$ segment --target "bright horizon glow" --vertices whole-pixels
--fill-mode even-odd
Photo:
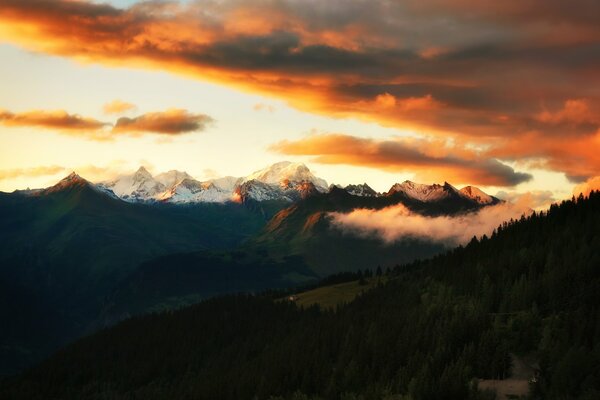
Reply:
[[[95,174],[85,173],[91,167],[106,168],[109,176],[133,172],[142,164],[155,174],[174,169],[185,171],[201,181],[216,176],[245,176],[268,165],[284,160],[305,163],[313,172],[331,184],[348,184],[367,183],[379,192],[386,192],[394,183],[415,179],[413,174],[389,172],[366,167],[314,163],[307,156],[286,156],[269,151],[268,146],[281,139],[298,139],[315,132],[340,132],[373,138],[412,137],[419,133],[379,125],[351,118],[329,118],[292,109],[284,102],[162,72],[122,68],[109,68],[92,64],[83,64],[56,57],[30,53],[8,45],[0,45],[0,58],[7,61],[0,66],[0,74],[8,78],[0,96],[0,108],[18,112],[37,109],[47,110],[62,109],[101,120],[112,120],[102,110],[105,104],[117,99],[135,104],[139,113],[178,107],[211,115],[217,122],[205,131],[175,137],[145,136],[137,138],[118,138],[108,143],[61,135],[41,128],[13,128],[0,125],[0,170],[8,170],[61,165],[66,170],[81,171],[80,176],[98,182]],[[551,190],[561,197],[571,194],[563,174],[539,170],[531,181],[511,189],[516,191]],[[60,173],[36,177],[24,176],[0,180],[0,191],[9,192],[19,189],[51,186],[68,173]],[[492,195],[503,189],[491,186],[476,185]],[[255,110],[257,104],[270,106],[274,109]],[[68,82],[58,79],[48,79],[48,76],[68,77]],[[467,182],[456,186],[471,184]]]
[[[154,173],[177,169],[203,180],[219,176],[244,176],[281,160],[305,163],[314,174],[334,184],[366,183],[381,192],[406,179],[426,184],[449,182],[458,187],[473,185],[493,195],[500,193],[510,198],[527,192],[553,199],[569,198],[576,182],[593,178],[600,163],[600,102],[593,89],[596,76],[589,51],[598,40],[583,13],[562,14],[559,7],[540,14],[525,6],[498,7],[496,13],[460,2],[437,7],[430,5],[372,3],[368,18],[360,18],[364,4],[332,2],[328,7],[315,6],[309,14],[304,3],[175,2],[167,4],[125,0],[56,2],[8,2],[0,6],[0,52],[3,89],[0,93],[0,191],[49,186],[72,170],[95,182],[133,171],[143,164]],[[542,22],[563,17],[568,35],[553,35]],[[572,50],[578,57],[579,63],[563,63],[554,57]],[[535,51],[526,54],[515,49],[517,43]]]

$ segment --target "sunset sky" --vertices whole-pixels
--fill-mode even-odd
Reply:
[[[50,185],[74,169],[90,180],[102,180],[144,165],[154,172],[182,169],[201,180],[224,175],[242,176],[279,160],[301,161],[330,183],[368,183],[381,192],[406,179],[427,183],[448,181],[458,186],[469,184],[509,197],[529,191],[541,203],[570,196],[576,186],[600,185],[600,4],[597,0],[532,0],[510,1],[472,0],[278,0],[148,1],[0,0],[0,191]]]

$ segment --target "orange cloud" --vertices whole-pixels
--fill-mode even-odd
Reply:
[[[21,113],[15,113],[0,109],[0,124],[10,127],[38,127],[53,130],[60,134],[77,136],[87,139],[104,141],[114,139],[116,134],[123,134],[135,136],[150,133],[173,135],[202,131],[214,121],[209,115],[191,113],[181,109],[171,109],[166,111],[146,113],[133,118],[123,117],[119,118],[112,128],[108,129],[112,124],[80,116],[76,114],[70,114],[65,111],[46,111],[38,110]]]
[[[340,134],[313,135],[297,141],[282,141],[271,146],[271,150],[288,155],[304,155],[313,156],[313,161],[328,164],[342,164],[363,166],[397,172],[415,172],[418,179],[431,181],[448,180],[459,183],[464,183],[500,186],[511,186],[530,180],[532,175],[519,172],[493,158],[484,158],[477,152],[460,147],[455,147],[439,140],[411,139],[378,140],[362,138]]]
[[[600,78],[600,31],[597,27],[598,3],[590,0],[575,7],[560,1],[534,0],[523,2],[475,2],[471,0],[385,1],[333,0],[308,4],[300,0],[192,2],[141,2],[124,9],[91,1],[51,0],[3,0],[0,4],[0,39],[37,51],[110,65],[162,69],[284,99],[294,107],[335,117],[355,117],[391,126],[414,128],[428,136],[465,141],[487,148],[500,159],[513,159],[519,154],[536,153],[546,167],[582,178],[597,165],[585,165],[590,156],[583,154],[577,167],[575,157],[563,167],[564,157],[555,155],[566,135],[584,143],[599,130],[600,99],[597,92]],[[506,154],[506,150],[522,143],[522,138],[534,134],[546,142],[537,149]],[[539,104],[549,107],[540,113]]]
[[[203,114],[193,114],[181,109],[173,109],[163,112],[155,112],[143,114],[134,118],[123,117],[119,118],[113,129],[114,133],[143,133],[147,132],[173,135],[205,130],[206,126],[214,121],[211,117]]]
[[[34,177],[54,175],[65,171],[65,168],[60,166],[38,166],[40,167],[24,168],[10,169],[0,170],[0,180],[12,179],[22,177]]]
[[[567,135],[561,136],[549,136],[539,131],[529,132],[517,138],[510,138],[498,141],[494,146],[484,153],[486,157],[496,157],[502,159],[527,161],[531,159],[531,163],[534,167],[564,172],[568,178],[574,181],[581,181],[597,175],[600,170],[600,129],[596,134],[571,137]]]
[[[395,107],[397,102],[396,98],[392,95],[388,93],[378,95],[375,99],[375,103],[379,106],[383,108],[388,108]]]
[[[494,196],[511,203],[527,204],[527,208],[544,210],[557,201],[552,191],[537,190],[526,192],[516,192],[512,191],[510,192],[500,191]]]
[[[573,195],[577,196],[582,193],[584,196],[588,196],[592,190],[596,191],[600,191],[600,176],[595,176],[580,184],[576,186],[573,190]]]
[[[117,99],[108,103],[103,106],[103,110],[105,114],[122,114],[128,111],[136,110],[136,106],[134,104],[126,102]]]
[[[0,110],[0,123],[6,126],[15,127],[22,127],[29,126],[70,131],[96,131],[103,128],[108,124],[91,118],[82,117],[76,114],[70,114],[63,110],[49,111],[36,110],[22,113],[15,113],[5,110]]]
[[[261,111],[265,110],[272,113],[273,112],[275,111],[275,107],[271,105],[262,103],[258,103],[254,105],[253,108],[256,111]]]
[[[586,124],[584,123],[600,124],[600,116],[592,111],[587,101],[582,99],[571,99],[566,101],[563,108],[555,112],[544,111],[539,114],[537,118],[541,122],[554,124],[565,123]]]

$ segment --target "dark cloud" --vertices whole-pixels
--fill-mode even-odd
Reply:
[[[111,129],[108,129],[112,124],[74,114],[70,114],[64,110],[52,111],[37,110],[20,113],[15,113],[0,109],[0,124],[10,127],[36,127],[49,129],[61,134],[71,135],[93,140],[113,140],[116,134],[137,135],[154,133],[158,134],[175,135],[205,130],[208,125],[214,122],[211,117],[203,114],[192,113],[182,109],[171,109],[166,111],[146,113],[133,118],[120,117]],[[128,110],[135,106],[123,102],[116,103],[112,102],[110,109],[116,108]]]
[[[533,179],[530,174],[519,172],[493,158],[483,158],[479,153],[457,148],[444,142],[410,139],[382,140],[381,141],[339,134],[312,135],[297,141],[283,141],[271,146],[272,150],[288,155],[305,155],[314,156],[314,161],[319,163],[357,165],[402,172],[414,172],[422,180],[440,181],[447,180],[460,183],[502,186],[513,186]]]
[[[156,112],[143,114],[134,118],[123,117],[119,118],[113,128],[113,132],[118,133],[157,133],[170,135],[174,135],[204,130],[208,124],[213,122],[212,118],[203,114],[193,114],[181,109],[173,109],[163,112]]]

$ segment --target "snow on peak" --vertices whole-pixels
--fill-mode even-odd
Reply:
[[[230,176],[226,176],[224,177],[211,179],[206,181],[213,184],[218,188],[225,191],[233,192],[236,186],[242,182],[242,178]]]
[[[285,182],[312,182],[318,190],[323,192],[327,190],[327,182],[324,180],[313,175],[305,164],[301,163],[294,163],[287,161],[282,161],[257,171],[244,178],[243,182],[246,182],[254,180],[260,182],[273,185],[279,185]]]
[[[445,181],[444,185],[435,184],[429,185],[425,184],[415,183],[407,180],[401,184],[397,183],[389,190],[388,194],[401,193],[405,194],[407,197],[426,202],[432,202],[439,201],[455,194],[458,194],[458,190]]]
[[[144,166],[140,166],[134,175],[134,179],[141,180],[143,180],[152,179],[152,175],[150,173]]]
[[[378,195],[377,192],[365,183],[361,184],[354,185],[352,184],[346,186],[344,189],[345,190],[349,193],[356,196],[367,197],[374,197]]]
[[[228,190],[224,190],[218,187],[214,184],[210,182],[201,182],[191,178],[186,178],[156,197],[157,200],[174,203],[219,202],[225,202],[231,200],[232,192]]]
[[[394,184],[387,194],[402,193],[411,198],[425,202],[433,202],[442,200],[448,198],[461,198],[469,200],[481,205],[492,204],[499,201],[493,197],[488,195],[481,190],[473,186],[467,186],[459,190],[447,182],[442,185],[436,184],[429,185],[416,183],[407,180],[400,184]]]
[[[473,186],[466,186],[459,191],[463,196],[475,201],[480,204],[489,204],[494,202],[494,198],[484,192],[478,188]]]
[[[174,170],[170,170],[170,171],[159,174],[154,177],[154,179],[165,186],[165,187],[170,188],[178,184],[185,179],[194,179],[187,172],[183,171]]]
[[[166,190],[165,185],[155,180],[151,174],[142,166],[132,175],[128,175],[122,176],[113,181],[103,183],[99,185],[102,189],[108,189],[122,199],[130,201],[147,201],[151,200],[156,196]]]
[[[278,184],[272,184],[266,183],[256,180],[251,180],[242,183],[235,188],[233,196],[234,201],[243,202],[250,200],[258,201],[279,200],[289,202],[293,202],[320,192],[311,181],[293,181],[285,180]]]

